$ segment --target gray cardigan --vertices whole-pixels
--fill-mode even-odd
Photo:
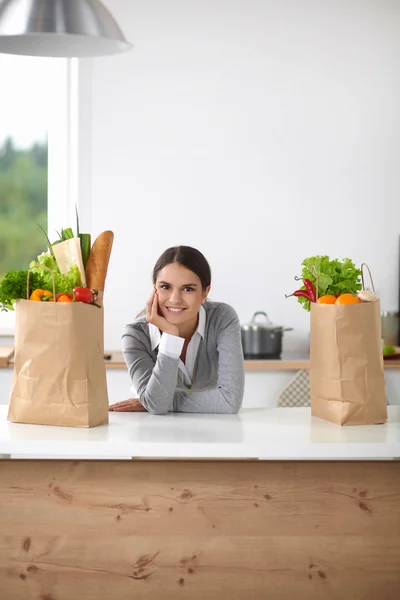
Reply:
[[[207,301],[204,305],[206,312],[205,336],[200,341],[193,373],[191,392],[178,378],[178,370],[179,358],[173,358],[151,348],[148,324],[144,315],[139,317],[135,321],[124,328],[122,339],[123,354],[134,386],[142,404],[152,414],[165,414],[170,411],[181,412],[216,413],[237,413],[241,406],[244,393],[244,366],[239,319],[234,309],[225,303]]]

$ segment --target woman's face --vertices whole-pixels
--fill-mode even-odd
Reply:
[[[155,285],[157,293],[160,311],[163,317],[176,326],[191,322],[196,323],[200,305],[204,303],[208,294],[210,286],[203,292],[200,278],[193,272],[176,262],[169,264],[159,271]]]

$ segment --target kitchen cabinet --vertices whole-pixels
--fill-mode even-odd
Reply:
[[[287,353],[282,355],[282,360],[245,361],[245,391],[243,407],[274,407],[280,393],[293,377],[297,370],[310,367],[306,356],[298,353]],[[130,379],[121,352],[111,352],[113,359],[105,361],[110,403],[128,398],[132,395]],[[392,360],[384,362],[388,405],[400,404],[400,361]],[[8,394],[10,389],[12,377],[12,362],[5,368],[0,368],[0,405],[7,403]]]
[[[280,359],[264,360],[244,360],[245,371],[249,372],[258,371],[295,371],[309,368],[309,360],[307,355],[300,353],[284,353]],[[126,371],[126,366],[121,351],[106,351],[105,355],[111,358],[105,360],[105,365],[108,370],[121,370]],[[400,360],[391,360],[383,362],[386,370],[396,370],[400,369]],[[7,362],[3,359],[0,363],[0,369],[3,368],[13,369],[12,354]]]
[[[283,353],[281,359],[263,360],[244,360],[245,371],[249,372],[258,371],[295,371],[309,368],[309,360],[307,355],[303,353]],[[109,352],[111,359],[106,361],[107,368],[115,370],[126,370],[126,366],[123,359],[122,352],[118,351]],[[385,369],[394,370],[400,369],[400,360],[386,360],[384,364]]]

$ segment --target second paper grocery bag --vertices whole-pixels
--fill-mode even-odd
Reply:
[[[15,351],[14,373],[9,404],[8,420],[15,422],[80,427],[91,427],[108,423],[108,400],[103,341],[103,308],[78,302],[65,303],[51,302],[35,302],[28,300],[17,300],[16,307]]]
[[[350,305],[324,305],[316,303],[311,303],[310,344],[310,377],[311,407],[313,415],[340,425],[360,425],[384,423],[387,419],[387,408],[381,339],[380,301],[376,301]]]

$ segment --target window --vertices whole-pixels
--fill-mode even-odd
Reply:
[[[81,73],[76,59],[57,59],[0,55],[1,94],[0,102],[0,278],[9,269],[26,269],[30,261],[46,248],[45,236],[38,225],[51,232],[70,223],[77,202],[78,120],[78,81]],[[0,334],[13,334],[15,313],[0,311]]]

